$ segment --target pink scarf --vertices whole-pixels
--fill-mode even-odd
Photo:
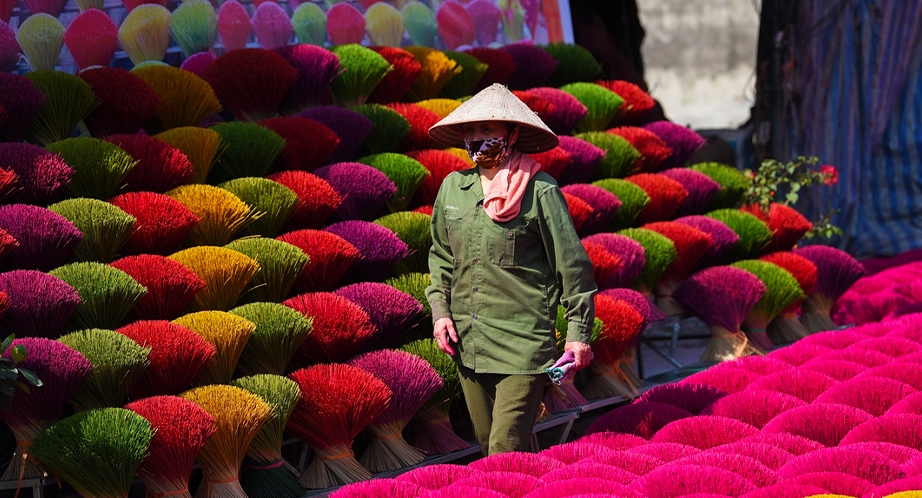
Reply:
[[[505,222],[511,220],[519,214],[523,197],[527,186],[532,176],[540,170],[540,164],[528,156],[516,151],[509,160],[496,174],[484,195],[484,208],[488,216],[496,222]]]

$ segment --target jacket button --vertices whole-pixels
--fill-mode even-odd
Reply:
[[[478,317],[475,313],[473,316],[472,314],[472,319],[474,320],[478,320]]]
[[[509,237],[513,237],[514,233],[514,232],[510,230],[508,233],[508,235]]]
[[[474,286],[476,287],[473,287],[473,292],[478,292],[478,287]]]
[[[475,264],[479,263],[479,259],[478,258],[474,258],[472,261],[473,264]]]

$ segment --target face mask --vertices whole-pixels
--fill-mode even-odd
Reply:
[[[496,137],[483,140],[472,141],[465,139],[464,141],[468,154],[473,161],[482,168],[491,169],[501,166],[506,158],[508,150],[508,141],[506,137]]]

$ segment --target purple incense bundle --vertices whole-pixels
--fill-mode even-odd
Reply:
[[[837,404],[810,404],[805,406],[797,408],[781,413],[765,425],[762,433],[787,433],[813,440],[827,447],[837,446],[852,429],[873,418],[865,411],[853,407]]]
[[[128,321],[141,320],[172,320],[181,316],[198,293],[206,287],[206,282],[193,271],[175,260],[163,256],[146,254],[135,256],[127,256],[111,263],[110,266],[122,270],[147,289],[147,293],[140,298],[128,316]]]
[[[553,105],[553,109],[545,121],[548,126],[558,135],[570,135],[574,129],[576,124],[587,114],[587,107],[572,95],[557,88],[547,87],[537,87],[527,90],[530,92],[545,99]]]
[[[312,119],[325,125],[334,131],[340,138],[340,144],[333,152],[328,161],[334,163],[356,160],[359,150],[374,127],[372,121],[357,112],[338,106],[309,107],[295,116]]]
[[[63,333],[65,327],[81,301],[75,289],[60,279],[49,274],[33,270],[16,270],[0,274],[0,292],[4,292],[10,299],[10,306],[0,321],[0,332],[5,337],[12,333],[28,337],[57,337]]]
[[[6,111],[7,119],[0,123],[0,142],[23,142],[32,119],[46,98],[46,94],[41,90],[28,78],[14,73],[0,72],[0,88],[5,89],[0,94],[0,104]]]
[[[725,417],[710,415],[700,415],[677,420],[668,424],[655,434],[651,441],[655,443],[676,443],[692,446],[704,450],[714,447],[739,441],[758,433],[758,429],[741,421]]]
[[[503,46],[499,48],[512,57],[515,68],[508,81],[509,90],[525,90],[535,87],[544,86],[550,78],[559,63],[546,51],[530,42],[520,42]]]
[[[684,166],[690,156],[704,145],[706,141],[701,135],[686,127],[667,121],[659,121],[643,125],[642,127],[654,133],[668,145],[673,151],[672,155],[661,164],[661,169],[667,169]]]
[[[288,45],[275,49],[289,64],[297,70],[298,76],[282,104],[283,108],[291,108],[299,110],[321,103],[328,94],[330,84],[340,72],[341,68],[339,58],[330,51],[320,46],[308,44],[298,44],[296,45]]]
[[[387,203],[397,191],[395,184],[382,172],[368,165],[352,162],[330,164],[312,172],[329,183],[344,199],[335,212],[335,217],[341,220],[359,220],[372,221],[380,215]]]
[[[691,412],[668,404],[641,400],[633,403],[616,408],[600,417],[585,430],[586,435],[604,432],[631,434],[646,439],[650,439],[663,427],[672,422],[679,419],[693,416]]]
[[[56,201],[70,181],[74,173],[73,169],[67,165],[62,157],[41,147],[24,143],[0,143],[0,155],[3,159],[3,168],[12,171],[18,178],[16,186],[10,194],[9,201],[40,205],[44,206]]]
[[[599,244],[611,253],[621,259],[623,265],[612,276],[606,285],[613,288],[628,287],[639,275],[646,263],[644,247],[636,241],[626,236],[612,233],[600,233],[586,237],[584,241]]]
[[[44,469],[34,460],[27,457],[29,446],[35,437],[60,419],[63,410],[69,403],[72,396],[93,369],[93,365],[79,352],[59,342],[44,338],[19,338],[10,343],[13,347],[21,345],[27,349],[27,355],[17,366],[33,371],[43,383],[41,387],[31,387],[29,393],[16,388],[11,396],[9,407],[0,409],[0,418],[10,427],[17,440],[16,451],[3,477],[4,480],[44,478]],[[9,349],[3,357],[10,358]]]
[[[582,227],[580,235],[585,236],[600,232],[606,231],[620,206],[621,202],[614,194],[600,187],[589,184],[572,184],[561,188],[562,192],[575,196],[579,198],[591,206],[593,210],[589,218]]]
[[[407,423],[432,396],[443,387],[442,379],[429,363],[417,356],[403,351],[383,350],[363,354],[349,360],[348,364],[355,366],[381,379],[393,393],[391,405],[368,428],[372,435],[369,446],[359,459],[360,463],[373,472],[392,470],[420,463],[424,458],[424,454],[411,446],[403,439],[402,432]]]
[[[839,297],[865,273],[864,267],[855,259],[843,251],[831,247],[815,245],[797,249],[793,252],[812,261],[817,267],[817,283],[813,292],[809,294],[802,304],[802,321],[805,327],[811,332],[834,329],[837,327],[830,317],[830,311]]]
[[[673,168],[659,173],[680,183],[688,193],[688,196],[683,200],[675,214],[678,217],[682,216],[697,215],[705,212],[708,206],[714,198],[721,187],[719,184],[706,175],[698,171],[685,168]]]
[[[700,215],[693,215],[679,218],[674,221],[688,225],[698,229],[710,235],[712,240],[712,244],[699,261],[699,267],[704,267],[716,265],[721,263],[726,255],[739,240],[739,236],[725,224],[715,219]]]
[[[590,182],[593,175],[598,168],[605,154],[604,150],[586,141],[576,137],[566,136],[559,136],[559,147],[570,154],[572,163],[563,175],[558,180],[559,185],[564,185]]]
[[[399,338],[422,319],[424,312],[424,308],[418,300],[410,295],[386,284],[374,282],[361,282],[345,286],[333,292],[338,295],[344,297],[361,307],[368,315],[372,324],[376,326],[377,331],[365,344],[362,349],[368,351],[393,347]]]
[[[33,269],[48,271],[69,261],[75,247],[83,240],[83,234],[67,219],[47,209],[36,206],[23,204],[0,206],[0,228],[8,233],[19,242],[19,246],[12,250],[0,263],[0,270],[23,269]]]
[[[761,429],[776,416],[786,411],[806,405],[804,401],[794,396],[779,392],[751,389],[731,394],[716,401],[701,412],[706,415],[714,415],[738,420],[754,427]]]
[[[206,67],[212,62],[216,60],[216,56],[210,52],[198,52],[185,59],[180,66],[181,69],[191,72],[197,76],[201,77]]]
[[[348,281],[357,282],[361,281],[380,282],[393,276],[397,264],[413,252],[393,231],[381,225],[372,222],[359,220],[350,220],[332,224],[324,229],[341,237],[358,249],[362,257],[350,270],[344,278]]]
[[[505,452],[491,455],[471,463],[469,467],[482,472],[491,472],[506,471],[524,474],[539,478],[554,470],[564,467],[563,462],[545,455],[526,452]]]

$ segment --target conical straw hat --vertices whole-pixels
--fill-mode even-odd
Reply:
[[[495,83],[471,98],[433,126],[428,131],[430,137],[453,147],[465,148],[459,124],[482,121],[499,121],[515,123],[521,125],[518,138],[513,147],[525,153],[537,153],[552,149],[558,145],[558,138],[548,127],[528,106],[501,84]]]

